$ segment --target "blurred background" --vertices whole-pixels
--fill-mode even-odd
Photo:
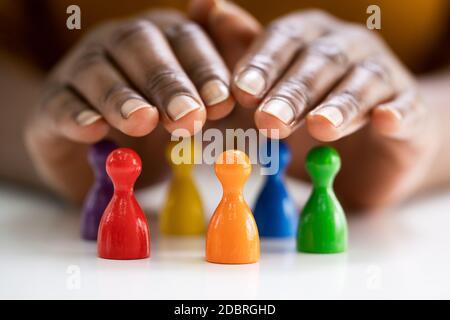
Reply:
[[[0,127],[0,144],[9,151],[0,153],[0,164],[5,170],[0,170],[0,178],[33,185],[37,181],[21,139],[24,124],[29,108],[33,108],[31,97],[36,95],[48,72],[63,55],[88,31],[97,24],[110,19],[122,18],[151,9],[165,7],[187,11],[188,0],[132,0],[128,1],[86,0],[41,0],[37,1],[19,0],[0,0],[0,77],[1,117],[6,120]],[[368,17],[367,8],[371,5],[378,5],[381,10],[381,30],[378,30],[398,57],[415,73],[427,73],[449,63],[450,29],[450,2],[446,0],[398,0],[394,1],[366,0],[285,0],[279,1],[257,0],[234,1],[244,7],[260,21],[265,24],[278,17],[294,11],[309,8],[322,9],[339,18],[357,23],[365,24]],[[81,30],[68,30],[66,26],[67,7],[74,4],[81,8]],[[20,112],[14,111],[23,105],[27,107]],[[25,173],[22,168],[30,168]],[[21,94],[16,94],[19,89]]]
[[[86,32],[94,25],[102,21],[132,15],[153,8],[168,7],[186,11],[188,0],[134,0],[125,2],[101,0],[40,0],[36,1],[18,0],[0,0],[0,25],[2,47],[12,53],[19,54],[35,62],[39,67],[48,68]],[[447,39],[450,32],[450,2],[445,0],[342,0],[338,1],[328,0],[285,0],[279,1],[257,0],[238,0],[234,2],[251,12],[260,21],[265,24],[278,17],[296,10],[315,8],[324,10],[339,18],[349,21],[365,24],[368,16],[366,12],[369,5],[379,5],[382,13],[382,28],[380,32],[397,55],[413,70],[417,72],[425,71],[437,63],[443,55],[442,40]],[[66,27],[66,8],[74,3],[82,9],[82,29],[70,31]],[[449,42],[445,41],[448,47]]]

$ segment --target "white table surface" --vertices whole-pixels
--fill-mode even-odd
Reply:
[[[217,265],[204,262],[204,238],[169,238],[158,235],[155,213],[163,201],[166,184],[138,194],[141,204],[150,215],[152,246],[152,258],[136,261],[112,261],[96,258],[96,244],[79,240],[79,212],[47,197],[23,191],[4,185],[0,185],[0,298],[123,299],[277,299],[354,298],[358,299],[385,298],[450,298],[450,191],[413,200],[397,208],[351,218],[349,222],[350,241],[348,253],[332,255],[299,254],[295,250],[294,240],[261,240],[261,262],[251,265]],[[210,215],[221,196],[220,185],[215,179],[211,168],[204,167],[196,171],[196,177],[206,210]],[[289,180],[288,187],[299,205],[308,197],[309,187]],[[246,187],[246,198],[251,205],[261,184],[261,178],[253,174]]]

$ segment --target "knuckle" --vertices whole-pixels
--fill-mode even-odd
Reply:
[[[260,53],[256,53],[245,67],[246,68],[255,69],[262,73],[264,78],[272,78],[281,73],[280,68],[273,68],[277,60],[275,55]]]
[[[111,106],[116,110],[120,110],[120,107],[128,100],[134,98],[139,99],[143,99],[125,84],[121,82],[118,82],[110,87],[104,94],[100,101],[100,105],[104,105]]]
[[[228,82],[228,75],[225,68],[221,63],[213,61],[206,61],[200,58],[191,61],[190,65],[185,68],[186,73],[189,74],[193,81],[197,83],[203,83],[209,80],[214,79],[219,79],[226,83]]]
[[[193,22],[184,22],[178,23],[164,29],[165,34],[166,34],[169,39],[187,39],[191,40],[204,35],[203,31],[200,27],[200,26]]]
[[[151,37],[160,36],[160,32],[158,28],[151,22],[147,20],[143,19],[137,19],[132,21],[124,23],[117,27],[115,31],[112,36],[111,41],[110,41],[112,45],[120,45],[129,41],[138,41],[144,37]]]
[[[156,25],[162,28],[168,25],[172,25],[174,23],[179,21],[186,20],[185,15],[180,11],[175,9],[167,8],[161,8],[157,9],[153,9],[143,13],[142,17],[153,22]]]
[[[80,74],[91,73],[97,68],[105,62],[105,53],[104,49],[101,45],[97,44],[87,45],[86,47],[78,57],[73,64],[69,73],[72,79],[77,78]]]
[[[198,24],[190,22],[183,22],[172,26],[164,31],[174,51],[178,55],[178,59],[182,62],[185,71],[195,83],[202,82],[208,79],[219,77],[222,81],[228,78],[225,65],[209,39]],[[188,49],[191,54],[185,54]]]
[[[292,77],[283,82],[283,84],[277,89],[276,96],[284,99],[288,101],[294,108],[296,115],[298,115],[304,112],[305,108],[311,104],[311,98],[309,93],[311,87],[311,83],[308,78],[298,76],[296,77]]]
[[[288,18],[284,18],[276,20],[272,22],[268,25],[267,30],[268,32],[282,35],[287,36],[289,36],[296,31],[296,22],[292,19],[289,16]]]
[[[171,98],[174,94],[186,91],[188,87],[187,80],[185,76],[182,71],[171,67],[166,65],[157,65],[147,72],[145,87],[146,91],[151,95],[154,96],[155,102],[160,105],[167,105],[167,99]]]
[[[391,75],[389,70],[387,66],[376,57],[372,57],[364,60],[359,63],[358,66],[359,69],[370,73],[380,79],[384,82],[386,83],[390,83],[391,81]]]
[[[283,37],[291,41],[303,43],[308,42],[317,36],[328,33],[330,28],[334,20],[331,16],[324,12],[316,10],[310,10],[308,11],[301,11],[293,13],[276,20],[269,24],[267,31],[269,35]]]
[[[347,23],[341,28],[341,32],[362,43],[366,43],[370,40],[372,47],[374,44],[379,45],[383,43],[382,37],[376,32],[367,29],[365,25],[358,23]]]
[[[272,36],[276,36],[285,38],[288,40],[304,42],[308,39],[310,33],[315,34],[321,28],[316,26],[309,23],[309,19],[305,17],[303,13],[301,14],[293,13],[295,14],[290,14],[274,21],[269,24],[267,29],[267,33]],[[316,32],[311,31],[316,30]]]
[[[263,73],[264,76],[270,80],[273,80],[281,74],[285,65],[287,65],[296,53],[298,48],[302,46],[303,41],[301,35],[294,31],[294,27],[291,25],[275,22],[268,30],[268,34],[263,42],[258,44],[253,48],[252,52],[244,61],[240,66],[243,68],[253,68],[258,70]],[[279,46],[284,43],[283,47]]]
[[[308,93],[310,91],[308,90],[309,86],[306,82],[299,80],[295,79],[291,79],[287,84],[286,89],[287,87],[288,92],[294,101],[296,101],[295,105],[298,106],[303,105],[301,106],[306,106],[310,104],[310,97]],[[296,111],[300,111],[302,110],[298,110]]]
[[[283,50],[274,51],[270,50],[263,50],[253,55],[249,61],[245,65],[238,69],[237,75],[244,69],[254,69],[259,71],[266,80],[270,83],[274,82],[276,79],[282,75],[284,71],[284,67],[288,64],[292,56],[284,54]]]
[[[320,56],[336,64],[344,67],[349,65],[349,58],[344,50],[341,46],[339,42],[324,38],[314,42],[307,48],[307,54]]]
[[[365,100],[363,98],[363,94],[360,90],[353,88],[345,88],[329,96],[326,100],[327,104],[339,106],[340,109],[344,116],[346,122],[357,117],[364,110]]]
[[[246,62],[237,69],[247,68],[251,68],[259,70],[263,75],[264,77],[269,79],[270,82],[282,74],[284,67],[288,65],[290,61],[295,57],[296,51],[294,50],[286,52],[286,50],[279,49],[279,46],[272,46],[270,40],[262,47],[257,49],[249,58],[244,61]]]
[[[298,12],[299,15],[303,15],[303,17],[316,21],[329,21],[334,20],[334,17],[328,13],[323,10],[317,9],[308,9],[301,12]]]

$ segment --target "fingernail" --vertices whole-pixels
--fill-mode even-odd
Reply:
[[[179,95],[172,98],[167,107],[167,112],[173,121],[176,121],[193,111],[201,108],[201,105],[197,101],[190,97],[185,95]]]
[[[150,108],[154,107],[139,99],[128,99],[121,107],[121,113],[124,118],[127,119],[135,112],[138,110],[145,108]]]
[[[266,84],[263,74],[259,71],[255,69],[249,69],[239,74],[235,82],[238,87],[242,90],[252,95],[258,96],[262,93],[265,88]]]
[[[211,80],[204,84],[200,91],[200,94],[202,98],[207,105],[214,105],[224,101],[228,98],[230,94],[228,88],[222,81],[218,80]]]
[[[261,111],[265,112],[274,116],[286,124],[290,124],[294,119],[295,115],[293,110],[290,104],[283,100],[279,99],[271,99],[266,103],[262,106]]]
[[[90,110],[85,110],[81,112],[76,116],[76,122],[81,126],[87,126],[94,123],[95,122],[102,118],[102,116],[98,113],[94,111]]]
[[[402,120],[402,115],[398,110],[393,108],[389,106],[380,106],[376,108],[381,111],[386,111],[394,115],[398,120]]]
[[[313,112],[313,115],[319,115],[325,118],[335,127],[339,127],[343,122],[344,118],[342,113],[339,108],[338,108],[334,106],[325,106]]]
[[[211,17],[215,17],[225,11],[226,11],[228,5],[227,1],[223,0],[214,0],[213,3],[212,10],[211,8],[210,15]]]
[[[222,8],[220,7],[226,4],[224,0],[214,0],[213,3],[213,8],[218,9]]]

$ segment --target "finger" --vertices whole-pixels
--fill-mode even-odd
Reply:
[[[119,72],[115,70],[105,56],[103,50],[98,46],[93,46],[82,53],[74,63],[69,78],[65,80],[80,93],[93,107],[99,111],[111,126],[130,136],[144,136],[151,132],[158,124],[158,112],[156,108],[152,106],[138,93],[128,85]]]
[[[236,63],[243,55],[255,38],[261,33],[262,27],[260,23],[248,12],[236,5],[228,1],[222,0],[191,0],[189,7],[189,14],[192,19],[202,25],[211,37],[221,53],[230,69],[234,67]]]
[[[312,42],[277,83],[273,89],[268,93],[255,113],[255,121],[259,129],[278,129],[281,137],[286,137],[291,134],[302,121],[307,111],[319,102],[343,76],[354,63],[371,54],[374,46],[361,46],[360,42],[365,40],[365,34],[356,29],[352,31],[344,27],[342,30],[318,39]]]
[[[79,203],[84,197],[86,191],[92,183],[92,172],[86,160],[87,144],[96,143],[106,136],[110,128],[99,113],[89,107],[86,102],[69,89],[60,85],[49,85],[50,89],[36,108],[32,121],[25,132],[25,141],[34,165],[43,180],[59,194],[74,202]]]
[[[89,105],[68,89],[63,87],[56,87],[47,94],[38,110],[37,116],[41,125],[47,133],[56,137],[61,136],[75,142],[86,143],[94,143],[100,140],[106,136],[109,130],[109,126],[98,112],[89,107]]]
[[[240,104],[245,107],[256,107],[261,101],[263,97],[272,87],[281,74],[283,74],[290,63],[302,48],[308,43],[327,32],[332,25],[333,20],[326,15],[313,12],[307,12],[299,14],[292,14],[273,23],[268,27],[267,31],[254,42],[249,51],[238,63],[233,74],[232,91],[235,97]]]
[[[391,71],[381,62],[374,59],[368,59],[355,67],[352,71],[326,99],[322,104],[310,112],[307,117],[307,124],[310,134],[315,138],[322,141],[334,141],[355,131],[365,124],[368,118],[368,112],[374,107],[392,98],[396,91],[396,86],[390,74]]]
[[[193,134],[201,129],[206,119],[206,110],[196,89],[185,73],[172,52],[168,43],[157,27],[147,20],[139,20],[121,25],[108,42],[107,47],[110,54],[123,71],[139,89],[151,103],[159,109],[163,124],[170,133],[178,129],[188,134]]]
[[[234,99],[231,97],[229,88],[230,76],[228,69],[212,43],[202,29],[196,24],[189,21],[177,12],[169,10],[162,11],[154,11],[147,17],[163,31],[169,41],[173,51],[184,70],[196,87],[207,108],[207,118],[213,120],[222,118],[231,112],[234,106]]]
[[[389,138],[403,140],[411,138],[416,133],[422,129],[423,121],[426,115],[425,109],[423,103],[415,90],[410,90],[401,94],[391,101],[379,105],[374,108],[371,114],[371,123],[375,130],[382,135]]]

